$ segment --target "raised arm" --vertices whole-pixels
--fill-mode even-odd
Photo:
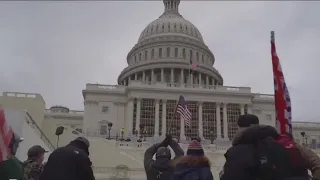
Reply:
[[[173,150],[175,154],[175,158],[178,157],[185,155],[184,154],[184,152],[180,146],[176,141],[172,140],[171,141],[169,145],[170,145],[170,146]]]
[[[159,148],[160,144],[161,143],[156,143],[158,144],[155,144],[150,147],[145,151],[144,158],[144,164],[145,170],[150,170],[150,167],[151,169],[155,161],[153,159],[154,154],[156,153],[158,148]]]

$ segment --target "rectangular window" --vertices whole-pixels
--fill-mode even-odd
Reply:
[[[163,57],[162,56],[162,48],[159,48],[159,58]]]
[[[108,106],[103,106],[101,111],[103,112],[101,113],[108,113],[108,108],[109,110]]]

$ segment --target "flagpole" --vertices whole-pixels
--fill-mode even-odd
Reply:
[[[176,112],[179,101],[176,103],[173,113],[173,116],[172,114],[171,119],[168,132],[167,134],[170,135],[171,133],[173,121],[174,120],[176,116]]]

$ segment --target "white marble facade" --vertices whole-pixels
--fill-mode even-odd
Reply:
[[[171,128],[173,134],[183,139],[196,136],[206,139],[228,140],[232,138],[237,128],[235,123],[236,119],[240,114],[253,113],[259,116],[261,123],[273,125],[275,124],[273,95],[263,95],[251,92],[251,87],[231,87],[223,86],[223,78],[214,65],[216,60],[211,50],[207,47],[199,30],[190,22],[182,17],[178,9],[181,0],[163,0],[165,9],[162,15],[148,25],[142,32],[137,43],[127,55],[127,66],[118,77],[118,85],[110,85],[88,84],[83,92],[84,100],[84,110],[83,131],[87,133],[106,132],[106,122],[113,122],[112,133],[118,133],[124,127],[126,136],[133,134],[140,129],[139,125],[144,123],[147,136],[155,137],[162,136]],[[188,104],[188,107],[192,114],[192,120],[191,127],[184,127],[184,123],[176,116],[172,121],[175,104],[180,95],[184,96]],[[191,73],[190,68],[190,63],[197,64],[196,70]]]

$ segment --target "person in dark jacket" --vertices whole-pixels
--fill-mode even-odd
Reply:
[[[232,143],[233,146],[225,153],[226,162],[220,176],[220,180],[255,180],[261,178],[259,174],[259,167],[257,164],[257,160],[255,156],[256,152],[255,144],[264,139],[269,137],[275,139],[276,139],[280,136],[274,127],[265,125],[259,125],[259,119],[254,115],[249,114],[247,115],[241,115],[238,120],[238,124],[240,127],[240,131],[236,133],[236,135]],[[308,177],[306,169],[302,169],[298,176],[292,177],[287,177],[286,179],[296,178],[303,179]],[[283,155],[279,155],[279,157]]]
[[[204,155],[204,151],[199,141],[195,140],[192,140],[188,146],[187,155],[177,159],[174,164],[175,164],[175,168],[173,178],[173,180],[213,180],[213,176],[210,169],[210,162],[208,158]]]
[[[30,148],[27,153],[28,157],[28,159],[23,163],[24,165],[24,172],[28,180],[38,180],[43,170],[43,166],[44,154],[49,151],[47,151],[42,147],[39,145],[35,145]]]
[[[171,135],[167,135],[165,139],[160,143],[155,144],[147,149],[145,152],[144,157],[144,165],[147,176],[147,180],[156,180],[154,179],[162,180],[166,180],[170,179],[173,173],[173,169],[172,164],[170,149],[167,146],[171,147],[175,153],[175,158],[185,155],[178,143],[173,140]],[[156,153],[156,160],[153,160],[153,157]]]
[[[91,169],[92,164],[89,158],[89,142],[86,138],[82,137],[78,137],[67,145],[65,147],[61,147],[53,151],[50,155],[42,173],[39,180],[95,180],[93,173],[92,168]]]

